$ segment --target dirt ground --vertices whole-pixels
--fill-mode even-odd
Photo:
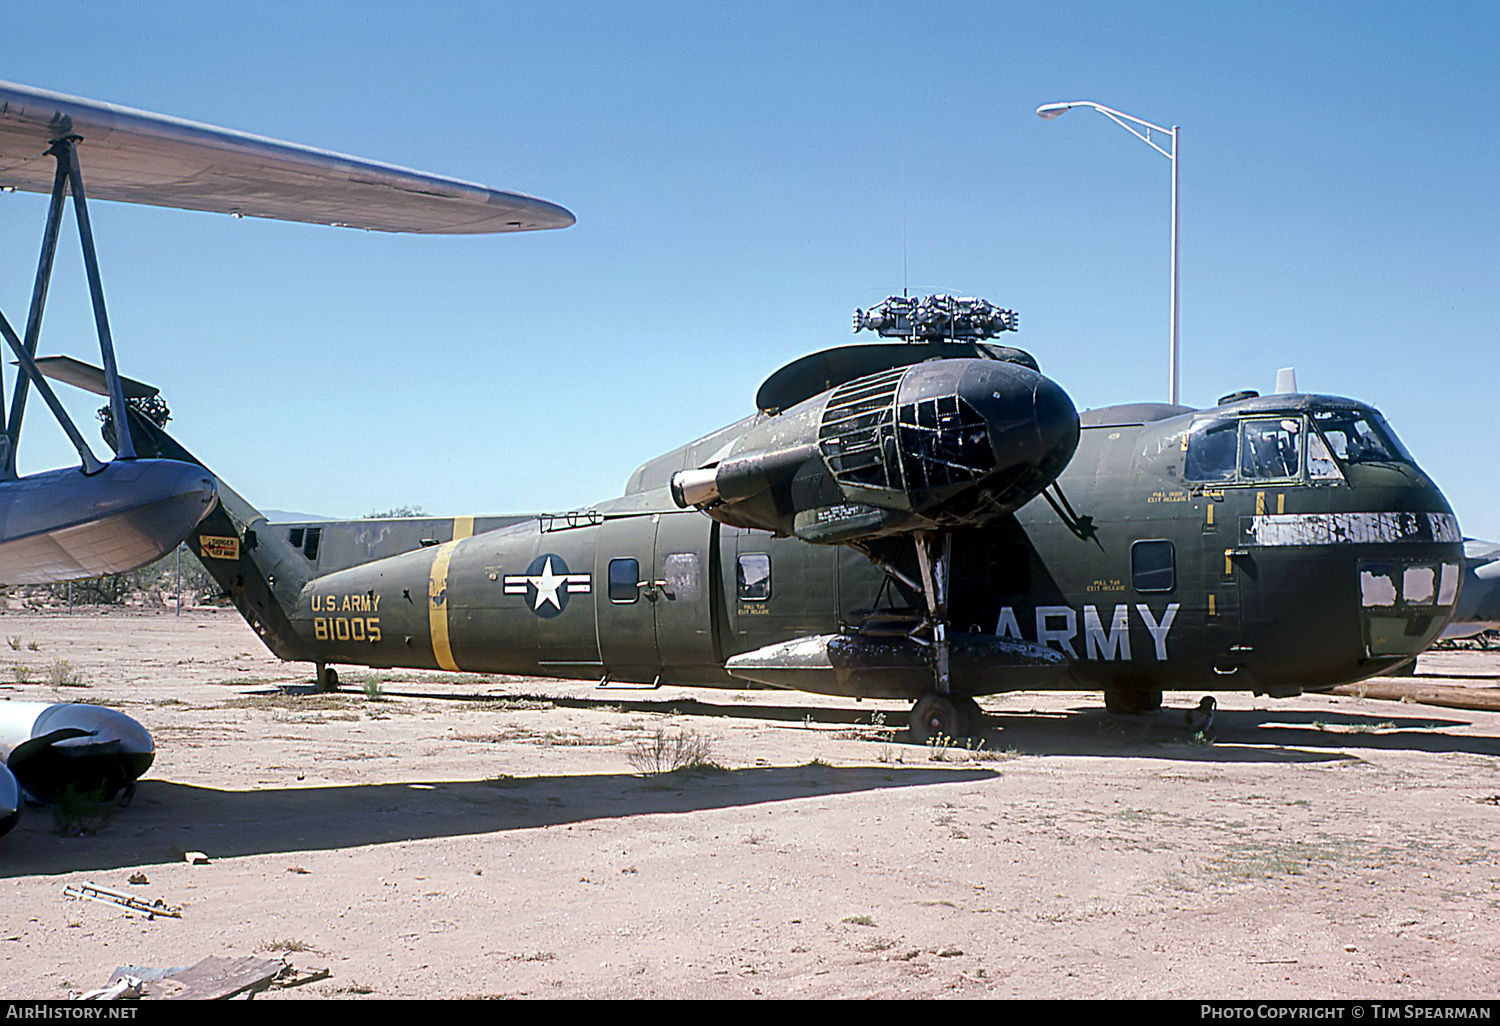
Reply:
[[[1340,695],[1274,700],[1224,694],[1211,743],[1194,742],[1181,719],[1200,694],[1170,695],[1162,713],[1133,719],[1107,715],[1097,694],[1017,694],[983,700],[990,726],[979,752],[930,750],[876,729],[904,721],[905,706],[766,691],[600,690],[589,684],[417,672],[345,673],[342,694],[314,695],[310,666],[277,662],[232,612],[0,614],[0,681],[0,699],[97,701],[122,709],[150,728],[159,752],[133,803],[92,836],[61,836],[49,811],[33,807],[0,846],[0,997],[51,998],[103,985],[117,966],[187,966],[208,955],[277,957],[331,976],[266,997],[852,997],[1491,998],[1497,993],[1496,908],[1500,901],[1500,715]],[[1497,691],[1500,655],[1464,652],[1422,658],[1423,680]],[[703,743],[719,769],[643,776],[631,758],[658,738]],[[62,894],[84,881],[181,906],[182,918],[148,918]],[[68,660],[85,686],[53,688],[46,681],[57,660]],[[208,865],[188,865],[184,851],[206,852]]]

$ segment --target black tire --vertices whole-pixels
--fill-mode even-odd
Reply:
[[[1142,715],[1155,712],[1161,708],[1163,697],[1161,690],[1141,690],[1117,688],[1105,689],[1104,695],[1106,708],[1110,713],[1121,715]]]
[[[938,735],[954,738],[966,736],[966,716],[960,704],[953,697],[934,693],[924,696],[915,703],[909,719],[909,733],[917,743],[926,744]]]
[[[317,691],[328,693],[338,691],[339,679],[337,672],[333,667],[318,666],[316,676]]]

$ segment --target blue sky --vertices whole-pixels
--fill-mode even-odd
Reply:
[[[1277,368],[1295,364],[1302,389],[1353,396],[1378,405],[1450,498],[1468,534],[1500,539],[1494,402],[1500,322],[1500,4],[1024,4],[97,4],[62,1],[8,11],[2,78],[533,193],[572,208],[579,224],[562,232],[471,238],[413,238],[100,203],[92,209],[121,369],[164,389],[180,439],[257,505],[350,517],[404,503],[438,514],[562,510],[615,495],[638,463],[746,414],[761,380],[804,352],[848,342],[851,313],[903,288],[979,295],[1021,312],[1020,344],[1084,407],[1166,398],[1169,162],[1097,114],[1079,110],[1048,124],[1033,115],[1039,103],[1089,99],[1182,130],[1181,321],[1184,401],[1205,406],[1237,388],[1271,389]],[[0,310],[24,322],[46,199],[0,195]],[[67,229],[41,350],[98,357],[74,233]],[[26,472],[73,462],[65,440],[33,402],[20,454]],[[92,439],[93,401],[69,400]]]

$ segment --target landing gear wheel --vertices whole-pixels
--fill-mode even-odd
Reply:
[[[339,679],[336,669],[318,663],[315,676],[318,692],[337,692],[339,684]]]
[[[1161,708],[1163,696],[1161,690],[1141,690],[1118,688],[1105,689],[1104,695],[1106,708],[1110,713],[1121,715],[1141,715],[1157,711]]]
[[[965,697],[934,694],[924,696],[916,702],[909,719],[909,730],[911,737],[919,743],[926,744],[939,735],[951,738],[968,736],[970,712],[964,706]],[[978,711],[975,704],[974,711]]]

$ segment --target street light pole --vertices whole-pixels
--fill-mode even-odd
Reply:
[[[1075,107],[1089,107],[1111,119],[1171,161],[1171,255],[1169,369],[1169,401],[1175,406],[1180,401],[1179,288],[1179,155],[1180,127],[1168,128],[1154,124],[1091,101],[1073,101],[1043,105],[1037,108],[1037,115],[1048,122]],[[1171,135],[1171,150],[1164,149],[1151,138],[1152,132]]]

